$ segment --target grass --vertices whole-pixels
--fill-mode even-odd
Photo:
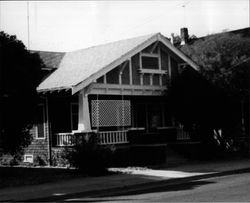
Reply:
[[[17,167],[0,167],[0,189],[11,187],[29,185],[34,185],[51,182],[56,182],[61,180],[65,180],[83,177],[86,177],[86,175],[82,174],[77,170],[68,169],[50,168],[39,168]]]

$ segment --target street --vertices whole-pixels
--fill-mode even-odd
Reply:
[[[250,176],[249,178],[250,173],[243,173],[241,174],[231,175],[219,177],[204,179],[193,181],[188,182],[184,184],[174,185],[169,185],[147,189],[125,192],[127,191],[122,191],[117,193],[95,196],[96,197],[73,198],[63,200],[65,201],[70,201],[93,202],[110,202],[108,201],[117,202],[202,202],[206,201],[211,202],[217,202],[221,201],[230,202],[250,202]]]

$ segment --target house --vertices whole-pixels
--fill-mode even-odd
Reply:
[[[37,110],[37,119],[32,131],[34,139],[30,146],[25,151],[24,162],[32,162],[36,160],[42,160],[46,163],[50,161],[55,150],[74,145],[73,136],[96,132],[100,139],[100,144],[128,145],[134,142],[144,142],[145,144],[190,141],[191,138],[187,132],[183,131],[183,126],[176,121],[171,113],[171,108],[168,104],[168,96],[167,92],[172,82],[178,75],[181,70],[188,67],[198,71],[198,66],[191,60],[171,44],[169,40],[159,33],[132,38],[65,53],[39,52],[47,68],[43,70],[45,75],[44,79],[37,88],[40,98]],[[140,140],[128,136],[132,131],[135,135],[140,133]]]

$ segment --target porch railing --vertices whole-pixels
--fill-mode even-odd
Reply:
[[[124,144],[129,143],[127,133],[128,135],[128,131],[126,130],[121,130],[119,131],[102,131],[98,132],[99,142],[100,145],[121,144]],[[73,146],[74,144],[74,136],[78,136],[79,135],[74,135],[74,133],[57,133],[56,136],[56,146]],[[190,140],[190,134],[187,132],[183,130],[183,126],[179,126],[178,128],[177,126],[177,140]]]
[[[73,140],[73,133],[57,133],[56,136],[56,146],[72,146],[74,145]]]
[[[189,133],[183,130],[183,125],[181,125],[177,127],[177,140],[190,140],[190,136]]]
[[[125,130],[121,131],[104,131],[98,132],[99,139],[99,143],[100,145],[117,144],[123,144],[128,143],[127,135],[127,131]],[[56,146],[72,146],[75,144],[74,141],[74,136],[78,136],[79,135],[74,135],[74,133],[57,133],[56,136]]]
[[[99,132],[100,139],[100,143],[101,145],[110,144],[123,144],[128,143],[127,135],[127,131],[125,130],[121,131],[107,131]]]

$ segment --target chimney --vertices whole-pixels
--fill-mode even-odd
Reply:
[[[181,33],[181,45],[183,45],[187,43],[189,38],[188,33],[188,29],[186,28],[181,28],[180,33],[181,31],[180,35]]]

